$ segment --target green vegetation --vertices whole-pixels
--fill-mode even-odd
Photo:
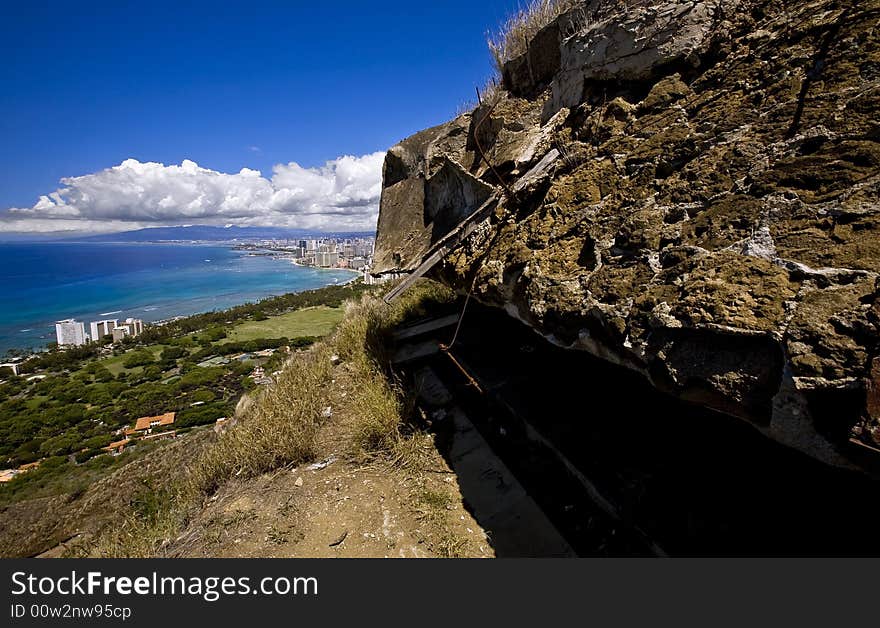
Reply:
[[[314,450],[314,439],[321,422],[321,412],[324,407],[332,368],[328,353],[323,349],[305,354],[291,362],[281,375],[277,384],[268,389],[261,395],[248,414],[248,420],[243,421],[205,454],[192,475],[193,483],[192,490],[199,494],[210,494],[233,476],[251,477],[290,464],[298,464],[312,458]]]
[[[145,349],[140,349],[128,353],[122,363],[123,367],[130,370],[141,366],[145,366],[154,362],[154,353]],[[161,346],[159,349],[161,352]]]
[[[158,442],[145,442],[136,449],[130,450],[118,456],[96,455],[92,451],[75,465],[65,456],[57,456],[46,459],[36,468],[8,483],[4,484],[0,490],[0,506],[18,501],[51,495],[67,494],[74,497],[82,493],[92,484],[106,475],[147,454],[162,444]]]
[[[342,321],[333,335],[289,363],[275,385],[263,391],[236,427],[206,456],[196,474],[198,490],[208,493],[221,483],[222,479],[233,475],[249,477],[289,464],[299,464],[311,459],[314,449],[314,439],[320,426],[326,421],[323,411],[332,405],[331,398],[334,392],[326,383],[334,377],[331,356],[337,354],[346,365],[346,373],[352,379],[349,388],[353,390],[353,405],[358,404],[370,423],[377,421],[383,425],[385,432],[381,437],[374,433],[362,443],[352,443],[352,453],[362,454],[376,446],[386,446],[393,441],[401,419],[397,396],[389,386],[373,353],[374,339],[388,329],[408,311],[406,299],[389,307],[373,296],[365,296],[360,301],[348,304]],[[420,299],[425,294],[417,291]],[[387,415],[390,409],[393,421]]]
[[[168,538],[178,530],[184,520],[188,501],[187,496],[181,495],[176,484],[164,485],[145,481],[130,499],[128,516],[121,526],[113,528],[103,535],[99,554],[104,557],[146,558],[155,555],[155,546],[158,539]]]
[[[413,427],[411,400],[389,375],[386,347],[391,329],[455,297],[450,291],[432,282],[420,282],[390,307],[361,287],[351,287],[343,313],[333,299],[341,296],[336,286],[327,294],[333,305],[295,313],[262,307],[239,319],[234,316],[201,318],[203,327],[193,328],[191,321],[176,321],[174,334],[167,329],[113,351],[85,355],[77,362],[50,359],[53,368],[39,370],[42,382],[13,376],[0,386],[5,401],[0,404],[0,454],[10,466],[32,460],[41,464],[0,487],[0,509],[39,508],[33,498],[55,496],[61,512],[81,512],[76,504],[106,504],[108,512],[88,516],[95,528],[69,551],[76,555],[144,557],[160,555],[199,512],[206,499],[231,481],[239,482],[326,456],[327,429],[333,429],[339,452],[355,462],[383,465],[412,479],[413,500],[430,548],[439,555],[458,555],[461,546],[448,521],[449,500],[426,483],[435,462],[431,436]],[[237,418],[221,437],[206,429],[171,443],[138,441],[120,456],[101,455],[119,427],[129,426],[136,417],[167,412],[178,412],[173,428],[184,433],[224,416]],[[257,337],[256,328],[264,334],[294,334],[305,324],[331,325],[341,317],[333,333],[322,339]],[[256,389],[243,400],[241,394],[255,386],[246,374],[259,363],[268,372],[279,370],[273,383]],[[24,552],[45,549],[47,532],[36,530],[26,543]],[[256,356],[257,350],[291,345],[292,353],[281,350]],[[116,471],[110,484],[98,482]],[[136,467],[136,478],[127,472]]]
[[[99,360],[95,363],[106,369],[113,377],[117,377],[123,372],[136,370],[141,373],[140,367],[156,362],[163,351],[164,347],[160,345],[153,346],[149,345],[132,351],[127,351],[123,348],[117,349],[118,354],[108,358]]]
[[[455,297],[449,290],[432,282],[420,282],[390,307],[369,294],[347,305],[344,317],[333,334],[306,352],[298,353],[288,362],[274,385],[264,388],[238,416],[238,423],[206,448],[179,482],[158,489],[149,501],[160,507],[143,512],[132,506],[123,525],[110,526],[92,553],[109,557],[154,555],[163,542],[179,533],[191,512],[232,478],[240,481],[289,466],[297,466],[315,459],[320,431],[333,415],[346,422],[348,438],[347,453],[354,460],[382,462],[421,473],[421,461],[431,437],[410,427],[410,400],[389,380],[385,352],[390,331],[405,320],[420,316],[438,302],[447,302]],[[445,526],[446,501],[432,494],[419,502],[425,521],[436,530],[436,538],[443,540],[435,549],[441,555],[456,555],[459,546]],[[349,394],[342,399],[335,388],[327,385],[331,379],[344,384]],[[340,357],[341,365],[334,365],[333,355]]]
[[[242,323],[233,328],[227,338],[228,342],[254,340],[264,338],[275,338],[318,337],[326,335],[341,321],[344,314],[342,308],[316,307],[296,311],[259,321],[250,321]]]
[[[11,469],[39,461],[39,466],[0,486],[0,505],[28,497],[66,492],[79,482],[88,482],[155,445],[136,441],[136,448],[118,457],[107,456],[102,448],[124,437],[113,433],[131,426],[138,417],[177,412],[173,429],[185,431],[232,415],[241,395],[255,386],[248,374],[258,365],[270,373],[280,368],[287,355],[287,346],[293,351],[310,346],[340,319],[342,298],[362,295],[364,287],[359,284],[336,286],[297,295],[287,295],[227,311],[200,315],[161,326],[148,326],[144,334],[108,349],[97,345],[43,353],[22,363],[23,376],[7,375],[0,389],[0,468]],[[218,358],[203,368],[197,364],[211,358]],[[309,308],[290,312],[290,307]],[[266,318],[256,323],[249,317]]]
[[[345,301],[359,296],[370,289],[361,282],[357,281],[349,284],[328,286],[322,289],[279,296],[221,311],[206,313],[174,321],[164,325],[148,327],[137,340],[151,344],[157,344],[168,338],[179,338],[188,334],[197,333],[215,326],[226,327],[247,320],[263,321],[270,316],[282,315],[292,311],[315,307],[340,308]]]

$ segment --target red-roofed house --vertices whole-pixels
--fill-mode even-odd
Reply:
[[[122,453],[127,445],[131,442],[130,439],[126,439],[114,442],[103,448],[106,451],[114,455],[118,455]]]
[[[149,417],[138,418],[132,431],[135,432],[148,432],[155,428],[171,425],[175,422],[176,414],[175,412],[171,412],[162,415]]]
[[[0,470],[0,483],[5,483],[10,481],[16,477],[20,473],[21,472],[15,469],[8,469],[4,470]]]

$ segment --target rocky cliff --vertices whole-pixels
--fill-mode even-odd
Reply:
[[[880,304],[877,283],[880,260],[880,0],[590,0],[555,20],[531,38],[527,52],[503,66],[503,89],[472,112],[411,137],[390,150],[386,160],[374,273],[413,271],[436,241],[488,200],[497,199],[486,219],[432,271],[437,278],[486,304],[500,307],[559,345],[585,351],[640,372],[660,390],[748,420],[771,437],[833,464],[864,466],[880,454]]]

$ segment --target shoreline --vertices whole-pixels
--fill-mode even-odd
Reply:
[[[184,313],[172,314],[174,302],[144,306],[119,303],[114,307],[98,312],[82,313],[89,306],[80,304],[57,316],[58,320],[72,316],[88,324],[92,320],[119,316],[143,319],[147,326],[162,326],[171,322],[206,313],[223,311],[239,306],[287,294],[299,293],[334,285],[347,285],[357,280],[363,273],[352,269],[336,268],[321,268],[293,263],[292,265],[304,270],[323,271],[347,271],[347,276],[321,277],[319,285],[301,287],[291,286],[287,289],[270,289],[259,298],[251,294],[242,294],[240,298],[230,297],[230,293],[198,294],[178,299],[181,304],[194,304],[192,308],[183,307]],[[3,358],[9,350],[27,358],[45,353],[50,343],[54,342],[53,321],[47,318],[41,321],[34,320],[25,322],[8,324],[9,329],[4,334],[8,342],[2,349]],[[244,252],[235,248],[237,243],[198,243],[180,242],[176,243],[160,243],[165,246],[174,244],[186,247],[213,245],[231,252],[238,259],[248,257]],[[165,315],[154,320],[150,320],[150,313],[157,310],[165,310]],[[267,255],[259,257],[272,257],[274,261],[293,261],[280,255]],[[38,335],[16,338],[16,334],[37,332]],[[135,243],[142,246],[146,243]],[[323,276],[327,273],[316,273]]]
[[[349,268],[335,267],[323,267],[306,264],[301,263],[297,258],[291,256],[288,251],[270,249],[261,247],[259,248],[245,248],[246,245],[237,244],[232,246],[232,250],[241,251],[249,251],[245,256],[260,257],[269,257],[277,260],[286,261],[295,266],[322,271],[341,271],[353,273],[358,276],[364,275],[362,271]],[[262,251],[260,254],[254,251]]]

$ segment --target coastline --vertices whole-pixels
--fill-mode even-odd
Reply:
[[[256,257],[266,257],[273,258],[277,260],[286,261],[296,266],[321,271],[343,271],[352,273],[356,276],[361,276],[364,272],[355,269],[340,267],[322,267],[309,264],[304,264],[297,258],[291,255],[288,250],[278,250],[262,247],[257,247],[251,248],[245,245],[235,244],[232,249],[238,251],[247,251],[246,255]],[[350,283],[353,279],[345,282]]]
[[[65,243],[68,254],[80,246],[98,250],[102,254],[130,257],[144,251],[155,252],[162,258],[173,258],[180,253],[188,253],[189,259],[178,268],[164,262],[118,276],[111,263],[107,273],[93,273],[82,277],[52,276],[58,285],[41,286],[38,278],[13,287],[13,295],[7,303],[19,305],[0,312],[0,354],[11,350],[24,355],[44,351],[49,343],[54,341],[54,321],[70,317],[87,322],[107,318],[138,318],[153,326],[198,314],[229,309],[236,306],[290,293],[298,293],[330,285],[346,285],[356,280],[362,273],[349,269],[323,269],[294,264],[278,265],[282,258],[258,260],[234,249],[236,243],[199,242],[157,243],[88,244]],[[4,278],[7,283],[17,278],[11,274]],[[35,246],[56,248],[56,243]]]
[[[319,271],[346,272],[351,273],[355,276],[341,283],[345,284],[350,283],[359,277],[363,275],[363,272],[347,268],[326,268],[316,267],[299,263],[296,259],[282,258],[294,265],[303,268],[310,268]]]
[[[338,268],[325,268],[315,267],[299,263],[295,259],[286,257],[282,255],[278,255],[273,252],[268,252],[264,255],[246,255],[244,256],[265,257],[269,257],[279,261],[286,261],[296,266],[303,268],[309,268],[318,271],[345,271],[353,274],[351,277],[343,281],[335,282],[325,285],[347,285],[355,281],[362,276],[363,272],[352,269]],[[154,321],[148,324],[160,326],[168,324],[178,320],[184,319],[194,315],[203,313],[205,312],[198,312],[190,315],[182,315]],[[232,250],[240,250],[232,246]],[[304,292],[305,290],[293,292]],[[237,305],[241,305],[248,302],[245,302]]]

